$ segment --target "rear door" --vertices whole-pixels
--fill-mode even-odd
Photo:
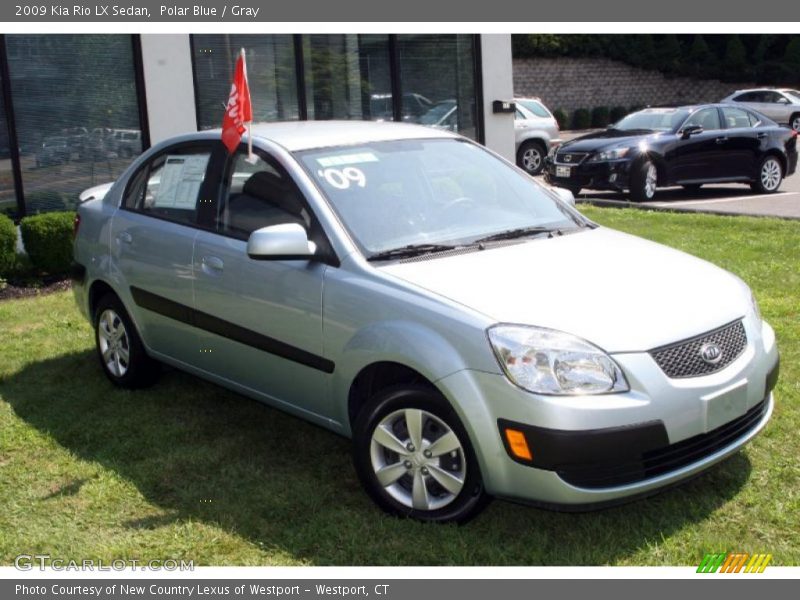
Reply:
[[[209,192],[207,182],[212,148],[211,144],[194,142],[173,146],[160,153],[141,166],[131,179],[125,192],[122,205],[112,220],[111,243],[112,271],[124,300],[149,349],[188,364],[196,363],[198,354],[197,338],[188,322],[193,300],[193,244],[204,216],[204,200]]]
[[[275,159],[265,152],[256,149],[256,159],[250,161],[243,146],[228,162],[212,230],[199,233],[196,240],[194,257],[196,317],[204,370],[281,407],[319,421],[332,416],[326,393],[328,379],[334,364],[325,358],[322,343],[322,296],[323,276],[327,266],[323,262],[306,260],[254,260],[248,257],[246,247],[250,233],[265,226],[296,222],[308,230],[319,244],[317,226],[304,199],[289,175]]]

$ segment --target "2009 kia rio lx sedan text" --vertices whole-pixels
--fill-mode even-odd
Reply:
[[[196,133],[161,143],[137,159],[111,188],[94,190],[79,208],[75,249],[76,302],[96,328],[97,351],[105,372],[116,385],[133,388],[153,383],[160,363],[173,365],[352,438],[355,468],[366,490],[383,510],[424,520],[464,522],[495,496],[566,509],[592,508],[647,494],[692,476],[739,450],[765,426],[772,412],[779,357],[772,328],[762,320],[750,290],[740,279],[708,263],[672,249],[599,226],[584,218],[569,202],[481,146],[452,133],[403,123],[308,122],[253,126],[253,157],[244,146],[229,156],[215,132]]]

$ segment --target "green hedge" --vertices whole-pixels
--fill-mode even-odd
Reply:
[[[553,115],[557,122],[560,129],[566,129],[569,124],[569,119],[567,114],[562,108],[558,108],[553,111]]]
[[[8,274],[14,268],[16,261],[16,239],[17,237],[16,228],[13,221],[5,215],[0,214],[0,277]]]
[[[605,127],[609,124],[610,120],[610,115],[608,107],[603,106],[599,106],[592,109],[591,117],[591,121],[592,127],[597,128],[601,128]]]
[[[571,124],[571,128],[576,130],[587,129],[591,126],[591,116],[589,110],[584,108],[580,108],[574,111],[572,120]]]
[[[616,106],[610,109],[610,122],[615,123],[622,119],[628,114],[629,114],[627,108],[620,106]]]
[[[39,270],[51,274],[65,274],[69,269],[73,254],[73,240],[72,236],[75,213],[69,212],[52,212],[24,218],[20,223],[20,228],[25,249],[34,267]]]

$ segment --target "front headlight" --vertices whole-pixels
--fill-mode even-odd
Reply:
[[[628,391],[629,386],[620,368],[604,351],[578,337],[559,331],[529,326],[497,325],[488,329],[488,336],[496,356],[507,377],[518,386],[534,393],[550,395],[571,395],[594,394]]]
[[[626,156],[629,152],[631,148],[617,148],[609,150],[601,151],[590,158],[590,162],[597,162],[613,160],[620,159]]]

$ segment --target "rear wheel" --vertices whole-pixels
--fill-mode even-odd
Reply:
[[[777,192],[781,184],[783,177],[783,168],[778,158],[772,154],[762,159],[758,170],[757,179],[751,185],[751,189],[758,193],[772,193]]]
[[[132,389],[150,386],[157,379],[161,366],[148,356],[133,323],[119,298],[113,294],[106,294],[97,303],[94,321],[97,353],[104,372],[111,382],[120,387]]]
[[[527,141],[522,144],[517,155],[517,165],[531,175],[538,175],[542,170],[544,166],[544,159],[546,155],[546,150],[544,144],[539,141]]]
[[[385,511],[396,516],[409,517],[423,521],[463,523],[477,515],[490,500],[483,487],[479,466],[468,437],[458,417],[443,397],[434,390],[418,386],[399,386],[378,393],[357,417],[354,427],[354,465],[362,485],[374,501]]]
[[[632,167],[631,177],[630,194],[632,200],[636,202],[648,201],[653,199],[656,192],[658,175],[656,166],[651,160],[645,160],[640,163]]]

